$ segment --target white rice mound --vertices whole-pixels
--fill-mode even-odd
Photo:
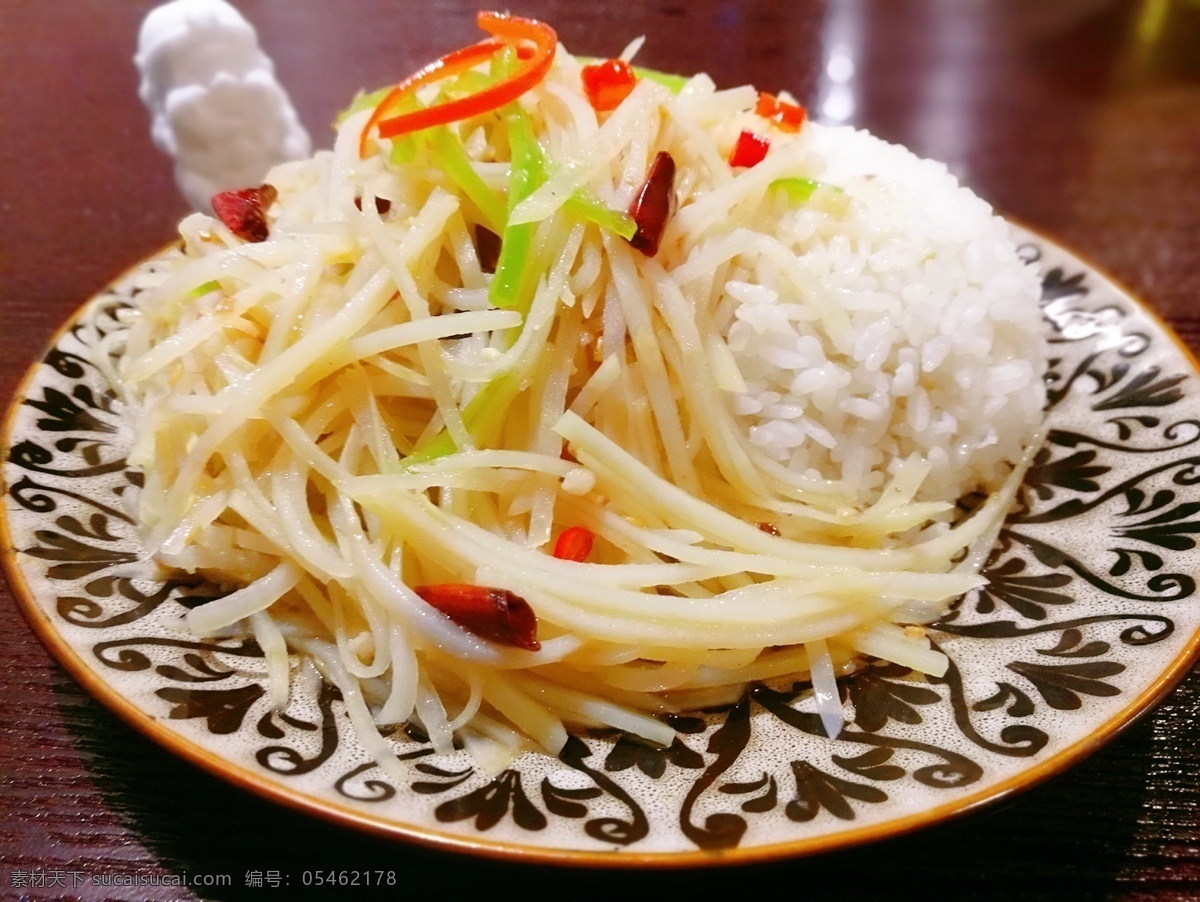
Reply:
[[[874,502],[898,464],[916,454],[932,466],[917,498],[949,500],[999,484],[1043,420],[1045,351],[1039,308],[1040,283],[1036,269],[1020,260],[1009,226],[941,165],[859,130],[809,123],[805,125],[818,181],[842,192],[819,189],[840,202],[790,205],[780,216],[775,237],[795,253],[803,273],[801,293],[792,278],[775,280],[769,267],[732,266],[724,290],[736,300],[727,338],[747,387],[732,400],[748,428],[752,443],[770,458],[806,475],[841,482],[840,490],[859,507]],[[831,321],[831,304],[845,312]]]

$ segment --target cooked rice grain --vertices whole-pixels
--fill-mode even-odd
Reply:
[[[808,153],[822,186],[806,205],[778,202],[776,239],[796,257],[792,267],[759,250],[734,256],[725,278],[719,309],[728,310],[728,341],[748,388],[732,402],[749,429],[752,443],[769,457],[799,472],[841,482],[846,495],[861,505],[872,503],[902,460],[918,454],[933,466],[919,499],[956,498],[978,487],[995,488],[1043,417],[1045,347],[1040,335],[1037,270],[1020,259],[1009,226],[942,166],[859,130],[808,124]],[[829,315],[831,304],[845,317]]]

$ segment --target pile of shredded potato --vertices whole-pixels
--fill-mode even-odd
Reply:
[[[147,550],[166,568],[200,574],[230,593],[189,612],[186,625],[198,635],[253,635],[267,654],[273,705],[287,705],[291,669],[308,657],[337,688],[369,751],[390,774],[404,769],[377,728],[412,721],[441,753],[461,742],[483,767],[496,772],[527,748],[559,753],[571,727],[610,727],[661,745],[674,740],[663,714],[731,702],[750,681],[808,679],[832,736],[842,721],[835,676],[869,655],[937,675],[946,660],[911,623],[928,623],[981,581],[976,572],[1019,482],[1021,467],[968,516],[955,518],[954,500],[914,501],[930,465],[916,458],[902,463],[873,504],[856,503],[835,482],[789,471],[756,450],[730,407],[741,378],[721,330],[722,277],[732,254],[709,252],[713,238],[739,225],[766,230],[788,198],[768,189],[779,179],[820,179],[799,133],[771,132],[772,152],[754,168],[733,171],[726,160],[756,101],[753,88],[719,90],[702,74],[679,84],[643,76],[615,110],[598,114],[580,88],[582,63],[559,49],[547,77],[512,104],[465,120],[359,146],[372,104],[342,118],[333,150],[271,171],[263,241],[245,241],[213,217],[196,213],[181,224],[184,247],[137,297],[113,375],[139,427],[130,460],[145,470],[139,517]],[[648,256],[619,234],[656,153],[675,161],[674,207],[657,254]],[[527,605],[536,619],[532,643],[481,630],[454,607],[465,600]],[[496,75],[495,59],[415,94],[425,104]],[[593,540],[589,551],[553,555],[567,529]],[[846,199],[818,188],[805,202],[836,216]],[[484,228],[503,239],[496,274],[482,257]],[[513,179],[529,176],[531,151],[542,181],[517,190]]]

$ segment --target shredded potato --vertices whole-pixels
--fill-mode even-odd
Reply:
[[[140,294],[119,371],[123,399],[139,419],[132,461],[146,470],[138,515],[146,547],[163,566],[201,574],[230,593],[188,613],[187,625],[199,635],[251,633],[266,652],[273,705],[287,703],[288,651],[310,658],[339,690],[368,750],[390,774],[403,769],[376,727],[412,721],[444,752],[458,739],[491,771],[528,747],[559,753],[571,727],[607,726],[664,745],[674,734],[657,715],[734,700],[752,680],[809,679],[831,736],[842,724],[835,677],[868,654],[936,675],[947,665],[923,633],[896,625],[932,621],[981,580],[976,573],[1029,460],[1014,460],[986,503],[959,517],[952,498],[919,498],[932,464],[915,456],[899,462],[870,504],[836,482],[768,460],[751,442],[731,400],[747,386],[724,336],[731,263],[763,237],[744,224],[771,216],[773,179],[816,177],[805,133],[778,136],[766,161],[738,175],[724,162],[755,98],[747,88],[719,92],[704,75],[677,92],[644,78],[614,112],[598,117],[580,93],[580,64],[560,50],[548,78],[510,109],[441,128],[463,148],[482,183],[510,208],[504,239],[521,223],[528,231],[527,281],[518,304],[495,310],[474,239],[487,218],[420,135],[379,142],[360,160],[359,138],[370,109],[343,119],[332,151],[274,169],[268,240],[247,244],[201,213],[183,221],[184,250],[157,285]],[[656,151],[676,160],[675,212],[655,258],[573,211],[567,200],[581,188],[612,211],[628,208]],[[446,583],[494,587],[521,596],[537,615],[537,651],[481,638],[427,602],[413,589]],[[516,118],[529,124],[551,166],[545,181],[524,198],[509,197],[510,137]],[[574,525],[596,536],[587,561],[554,558],[554,538]],[[844,313],[827,298],[813,297],[825,329],[844,329]],[[813,199],[836,217],[846,201],[831,192]]]

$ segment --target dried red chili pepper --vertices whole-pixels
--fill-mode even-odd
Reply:
[[[659,152],[652,163],[646,179],[628,210],[628,214],[635,222],[637,230],[629,242],[635,248],[651,258],[656,254],[672,206],[675,170],[674,160],[668,152]]]
[[[806,111],[804,107],[785,101],[764,92],[760,92],[755,109],[756,114],[773,122],[782,131],[795,133],[800,130],[806,118]]]
[[[780,536],[781,534],[779,529],[772,523],[764,521],[757,524],[757,528],[761,531],[773,536]]]
[[[555,558],[580,562],[585,561],[590,554],[595,537],[593,531],[581,526],[573,526],[564,530],[557,539],[553,552]]]
[[[483,225],[475,225],[475,246],[481,271],[485,273],[494,273],[498,262],[502,244],[501,237]]]
[[[541,646],[536,637],[537,625],[536,615],[524,598],[504,589],[470,584],[450,583],[415,587],[413,591],[430,605],[443,613],[464,630],[485,639],[531,651],[538,651]]]
[[[729,162],[731,167],[752,167],[764,159],[770,146],[769,139],[744,129],[740,134],[731,154]]]
[[[608,59],[601,62],[585,66],[580,74],[585,93],[591,106],[598,112],[606,112],[615,109],[633,91],[637,78],[631,66],[622,59]]]
[[[269,234],[265,211],[278,195],[276,189],[267,183],[259,187],[227,191],[216,194],[211,198],[212,207],[218,218],[238,237],[249,242],[260,242],[266,240]]]

